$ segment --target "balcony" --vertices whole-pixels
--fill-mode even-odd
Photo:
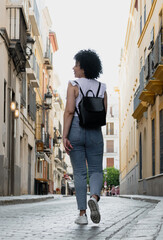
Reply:
[[[154,93],[155,94],[159,94],[160,96],[163,92],[163,81],[157,80],[149,80],[149,81],[145,88],[146,89],[149,91]]]
[[[29,10],[29,16],[32,26],[32,28],[34,36],[40,36],[40,29],[39,31],[40,23],[40,17],[37,5],[36,0],[33,0],[33,2],[32,6]]]
[[[36,70],[34,60],[35,62],[35,56],[34,55],[29,59],[31,60],[27,60],[26,67],[26,69],[27,75],[30,81],[32,80],[36,80]]]
[[[63,161],[61,162],[56,165],[57,170],[59,170],[64,173],[65,171],[66,173],[67,168],[67,164]]]
[[[150,104],[154,104],[154,100],[155,94],[153,92],[149,91],[145,90],[147,91],[142,91],[139,97],[140,100],[146,102]]]
[[[145,67],[144,76],[145,74],[145,79],[147,80],[145,88],[150,94],[148,94],[148,97],[149,101],[153,102],[153,100],[152,93],[157,95],[157,94],[161,95],[163,92],[163,46],[162,42],[163,34],[162,32],[163,30],[161,29],[157,37],[154,45],[152,50],[148,56],[146,60]],[[145,98],[144,97],[143,95],[141,99]]]
[[[162,27],[159,33],[155,42],[153,51],[154,63],[154,68],[153,77],[156,81],[157,80],[163,81],[163,29]]]
[[[61,111],[59,110],[63,109],[63,103],[61,98],[58,93],[56,93],[55,89],[54,92],[54,98],[55,100],[54,105],[54,109],[55,107],[56,111]]]
[[[47,38],[47,44],[46,51],[44,57],[44,63],[46,66],[47,70],[52,70],[53,68],[53,54],[51,50],[50,44],[50,40],[51,39]]]
[[[53,143],[53,139],[51,138],[50,134],[46,132],[45,135],[44,150],[44,152],[51,154],[52,154]]]
[[[30,64],[31,68],[28,68],[26,69],[28,77],[31,83],[31,86],[34,88],[39,88],[39,67],[37,62],[36,59],[35,55],[33,53],[33,56],[30,61]]]
[[[18,75],[20,73],[22,72],[25,72],[26,64],[26,51],[27,35],[26,30],[27,32],[27,27],[25,17],[23,13],[22,7],[17,7],[13,5],[9,6],[8,4],[7,9],[8,14],[9,18],[9,22],[8,20],[9,26],[8,24],[10,44],[9,49],[10,54],[13,60],[14,65]]]
[[[139,97],[141,96],[142,88],[141,86],[140,88],[140,84],[139,86],[136,92],[135,91],[134,100],[134,113],[132,115],[135,119],[140,120],[143,115],[144,112],[147,111],[148,105],[148,103],[144,101],[141,101]]]

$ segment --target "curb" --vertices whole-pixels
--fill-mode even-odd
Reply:
[[[26,199],[20,199],[22,198],[18,199],[14,199],[4,200],[0,200],[0,204],[1,206],[4,205],[12,205],[17,204],[32,203],[44,201],[51,199],[55,199],[54,198],[53,196],[49,196],[47,197],[36,198]]]
[[[143,201],[152,203],[156,203],[156,204],[160,202],[162,200],[157,199],[153,199],[149,197],[150,198],[136,197],[138,196],[133,197],[135,196],[128,196],[124,195],[126,196],[120,195],[119,196],[119,197],[124,198],[130,199]]]

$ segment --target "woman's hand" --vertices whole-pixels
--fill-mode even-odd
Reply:
[[[72,146],[69,140],[67,139],[69,138],[64,137],[63,140],[63,144],[66,152],[69,156],[69,153],[73,147]]]

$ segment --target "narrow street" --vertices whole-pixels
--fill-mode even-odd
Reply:
[[[76,204],[75,197],[61,197],[61,198],[49,200],[45,202],[0,206],[0,239],[10,239],[14,240],[25,239],[50,239],[77,240],[81,239],[85,240],[98,239],[96,240],[111,239],[139,239],[148,240],[156,239],[157,233],[161,227],[161,221],[159,226],[155,218],[159,216],[153,216],[150,221],[147,221],[146,216],[155,208],[157,204],[147,202],[128,199],[117,197],[101,197],[100,207],[102,218],[100,224],[95,224],[91,222],[89,215],[89,209],[87,212],[89,223],[87,226],[80,226],[73,223],[78,213],[76,210]]]

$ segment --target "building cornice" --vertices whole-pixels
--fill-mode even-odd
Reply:
[[[154,0],[149,13],[145,24],[141,34],[139,38],[138,43],[137,42],[138,48],[139,48],[143,39],[148,26],[153,15],[154,10],[157,2],[157,0]]]

